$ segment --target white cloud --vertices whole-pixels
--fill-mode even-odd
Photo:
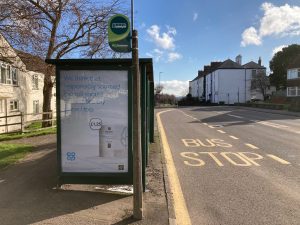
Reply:
[[[170,63],[180,59],[183,58],[181,54],[177,52],[175,52],[175,41],[174,37],[176,36],[177,32],[175,27],[170,27],[172,26],[166,25],[166,27],[167,31],[162,33],[160,31],[160,27],[157,25],[152,25],[151,27],[147,29],[147,32],[149,36],[151,41],[153,41],[157,48],[156,48],[150,52],[146,53],[147,56],[152,57],[153,57],[156,62],[157,62],[161,61]]]
[[[198,13],[194,13],[193,16],[193,21],[196,21],[198,18]]]
[[[172,80],[170,81],[162,81],[160,82],[163,86],[164,87],[162,92],[166,94],[172,94],[176,96],[185,96],[188,92],[189,82],[187,81]]]
[[[248,33],[250,29],[253,38],[256,33],[256,40],[260,40],[260,42],[256,41],[247,41],[247,35],[243,36],[243,39],[240,45],[245,46],[251,44],[257,45],[261,44],[261,38],[268,36],[280,36],[278,37],[287,36],[291,36],[300,35],[300,6],[291,6],[287,4],[280,6],[276,6],[271,3],[266,2],[261,5],[261,9],[265,12],[263,16],[260,20],[259,28],[255,29],[254,27],[250,27],[243,32],[243,35],[248,29]]]
[[[272,52],[272,56],[274,56],[277,52],[282,51],[283,48],[288,47],[288,45],[280,45],[282,46],[275,47]]]
[[[155,62],[159,62],[163,56],[164,54],[164,52],[158,49],[155,49],[150,52],[146,53],[147,56],[153,58],[154,58],[154,59]]]
[[[257,45],[261,45],[261,39],[258,35],[256,29],[253,27],[251,27],[247,29],[243,32],[242,37],[241,47],[242,46],[244,47],[251,44]]]
[[[169,53],[168,54],[168,62],[173,62],[182,58],[182,55],[176,52],[171,52]]]
[[[172,27],[168,25],[166,26],[168,31],[166,32],[170,35],[171,35],[175,36],[177,33],[176,28]]]
[[[151,39],[156,45],[158,47],[166,50],[170,50],[175,49],[174,38],[174,37],[176,34],[176,29],[171,27],[167,27],[168,31],[161,34],[160,33],[160,27],[156,25],[152,25],[148,30],[147,28],[147,32]]]

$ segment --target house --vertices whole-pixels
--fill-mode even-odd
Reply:
[[[261,71],[266,72],[266,68],[261,65],[261,59],[258,60],[258,64],[252,61],[243,65],[242,64],[242,56],[238,55],[235,61],[228,59],[222,62],[211,62],[210,65],[204,66],[203,79],[201,80],[201,76],[199,76],[193,80],[193,84],[194,83],[198,82],[203,83],[203,96],[206,102],[217,103],[229,104],[240,103],[244,103],[254,98],[263,100],[263,96],[258,94],[260,90],[253,90],[251,87],[251,81],[254,75]],[[191,96],[196,97],[195,93],[195,89]],[[202,92],[202,89],[199,89],[199,92]],[[199,83],[197,87],[200,87]]]
[[[198,76],[191,81],[189,81],[189,94],[194,97],[197,98],[199,97],[199,91],[198,80]]]
[[[21,128],[20,123],[21,121],[26,122],[37,120],[42,118],[41,112],[42,114],[43,96],[43,83],[45,71],[47,64],[41,58],[13,49],[4,37],[0,35],[0,111],[0,133],[10,132]],[[55,98],[52,98],[51,106],[54,111],[55,109]],[[7,125],[7,124],[19,123],[14,125]],[[24,116],[20,116],[21,112]]]
[[[287,97],[292,98],[299,98],[300,96],[300,55],[298,55],[289,66],[288,70],[287,71]]]
[[[189,81],[189,94],[191,94],[191,96],[198,99],[198,100],[202,100],[203,98],[203,93],[204,89],[203,84],[204,75],[204,71],[198,71],[198,75],[191,81]]]

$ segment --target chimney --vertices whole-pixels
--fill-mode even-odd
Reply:
[[[198,77],[201,77],[203,75],[203,71],[201,70],[199,70],[198,73]]]
[[[235,61],[236,59],[236,63],[239,63],[237,64],[242,65],[242,57],[239,53],[238,57],[237,55]]]
[[[261,67],[262,63],[261,57],[259,57],[259,58],[258,63]]]

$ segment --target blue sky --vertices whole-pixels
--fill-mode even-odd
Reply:
[[[197,76],[197,71],[201,69],[212,61],[223,61],[229,58],[234,60],[237,55],[242,54],[244,64],[252,60],[256,62],[260,56],[264,65],[268,68],[272,53],[278,47],[295,43],[300,44],[300,0],[282,1],[263,1],[253,0],[249,1],[239,0],[212,0],[208,1],[198,0],[191,0],[187,1],[177,0],[163,0],[139,1],[135,0],[135,27],[139,32],[139,41],[140,57],[153,57],[154,63],[155,82],[158,83],[160,73],[161,82],[165,87],[164,92],[179,95],[187,94],[187,81],[191,80]]]

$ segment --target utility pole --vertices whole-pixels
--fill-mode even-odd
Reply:
[[[134,7],[133,0],[131,0],[131,21],[132,25],[131,30],[132,28],[132,64],[133,86],[133,190],[134,194],[133,199],[133,218],[140,220],[143,218],[143,201],[142,180],[142,164],[141,141],[141,120],[140,97],[140,75],[139,66],[138,43],[138,34],[137,30],[134,30],[134,17],[133,15],[134,11]]]

